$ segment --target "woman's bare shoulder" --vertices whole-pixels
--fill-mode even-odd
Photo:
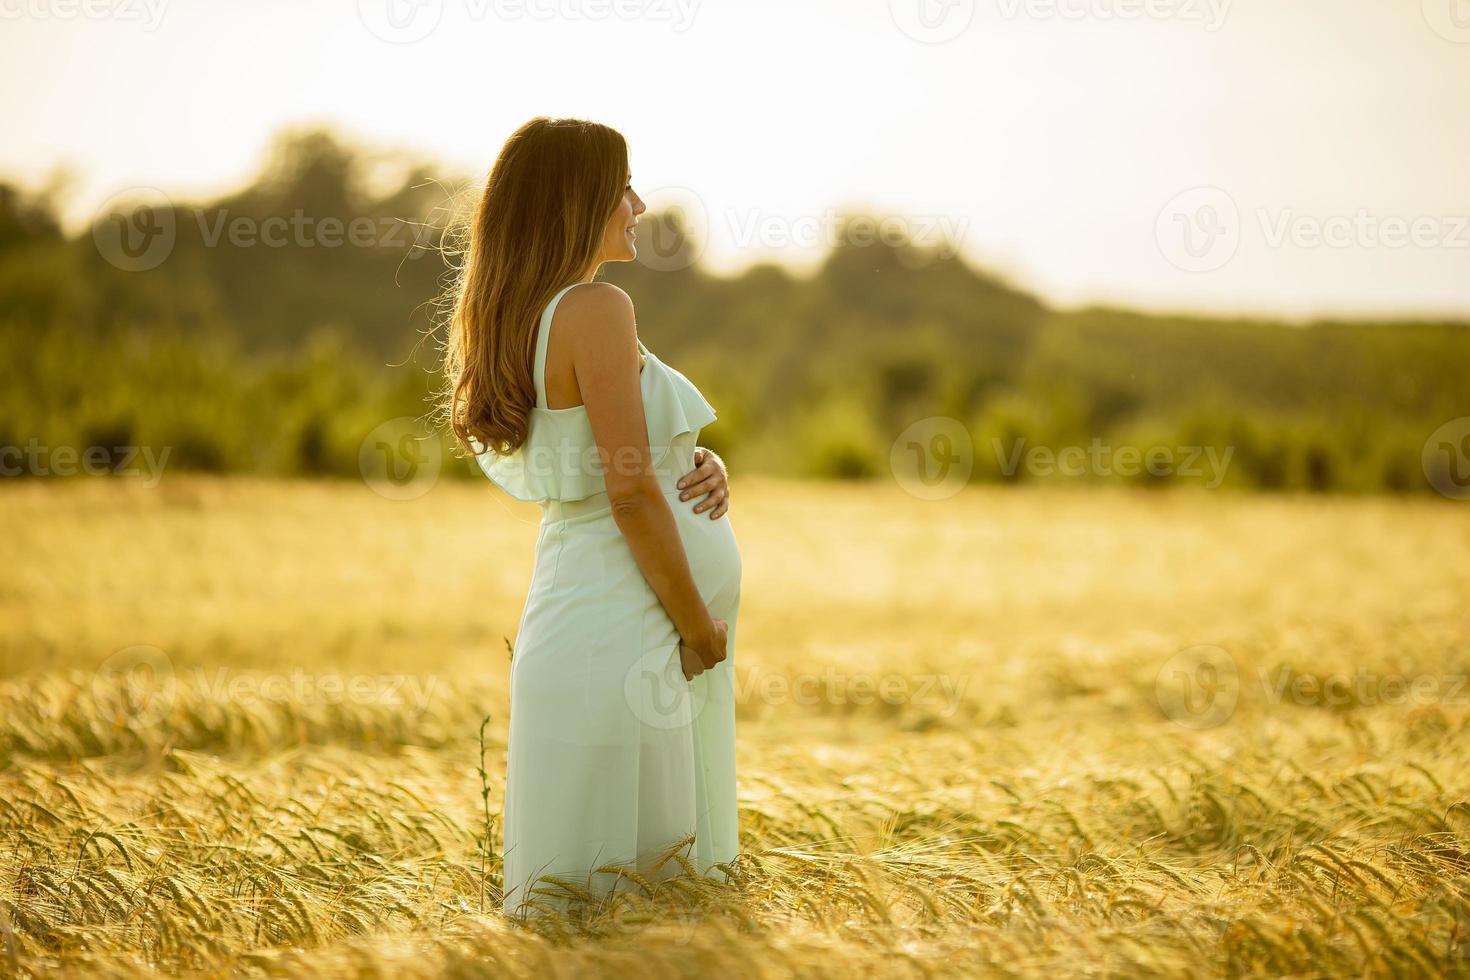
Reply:
[[[627,293],[612,283],[594,282],[576,286],[564,297],[556,312],[556,329],[566,334],[570,349],[590,354],[595,358],[637,348],[638,343],[633,303]]]
[[[608,317],[632,319],[634,307],[631,297],[617,285],[607,282],[580,283],[568,292],[558,307],[558,315],[564,310],[569,314],[568,320],[583,321]]]

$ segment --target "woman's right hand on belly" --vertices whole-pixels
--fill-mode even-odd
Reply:
[[[695,676],[725,660],[727,655],[727,646],[728,624],[724,619],[711,619],[712,627],[709,635],[696,642],[685,641],[681,636],[680,649],[681,664],[687,681]]]

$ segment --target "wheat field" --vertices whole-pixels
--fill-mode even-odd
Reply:
[[[517,976],[1241,976],[1470,976],[1470,508],[1441,500],[1242,496],[1201,491],[968,490],[946,501],[918,501],[893,484],[826,484],[736,478],[731,514],[745,566],[737,678],[742,849],[728,885],[678,878],[527,926],[496,913],[509,654],[529,577],[538,513],[479,484],[443,481],[415,502],[382,500],[361,484],[170,478],[151,490],[126,481],[79,480],[0,487],[0,975]]]

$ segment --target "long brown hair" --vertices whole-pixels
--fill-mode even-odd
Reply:
[[[536,330],[540,314],[558,290],[584,277],[597,257],[608,222],[621,201],[630,174],[625,137],[612,128],[584,120],[540,116],[526,122],[508,138],[492,168],[468,230],[468,244],[454,278],[444,363],[446,379],[442,409],[459,444],[472,453],[471,437],[498,454],[509,454],[524,444],[536,398],[533,378]]]

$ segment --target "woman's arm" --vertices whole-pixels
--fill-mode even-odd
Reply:
[[[653,472],[639,373],[640,360],[633,305],[626,293],[610,283],[593,283],[567,293],[555,313],[557,327],[570,342],[575,376],[599,452],[612,513],[644,577],[661,602],[684,643],[696,650],[708,668],[725,659],[724,624],[712,617],[696,586],[671,508]]]

